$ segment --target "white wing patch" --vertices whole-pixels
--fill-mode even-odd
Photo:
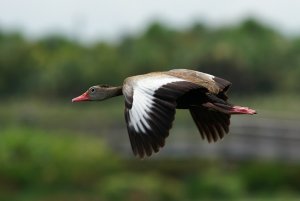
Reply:
[[[170,76],[158,76],[156,77],[150,77],[141,79],[136,81],[134,86],[133,87],[133,100],[132,107],[129,111],[129,116],[130,121],[128,122],[130,127],[134,129],[137,133],[141,133],[146,134],[147,132],[146,133],[145,127],[150,130],[151,128],[147,120],[149,120],[150,119],[149,114],[154,103],[153,101],[154,99],[153,94],[154,96],[154,92],[162,86],[169,83],[180,81],[185,81],[182,79]]]
[[[169,131],[172,127],[172,123],[175,117],[175,113],[178,97],[186,93],[190,90],[199,89],[199,85],[195,84],[184,79],[165,74],[153,73],[149,74],[127,78],[124,83],[123,89],[123,93],[125,97],[125,116],[127,124],[127,128],[132,148],[134,154],[139,155],[142,159],[145,155],[149,156],[154,152],[158,152],[160,148],[164,146],[166,137],[169,135]]]

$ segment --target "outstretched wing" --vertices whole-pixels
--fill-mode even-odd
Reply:
[[[127,80],[124,84],[123,93],[125,97],[125,116],[129,137],[134,155],[139,155],[142,159],[145,155],[149,156],[154,152],[158,152],[160,148],[164,146],[165,142],[165,138],[169,135],[169,131],[175,116],[176,102],[177,98],[190,90],[199,88],[199,86],[195,84],[182,79],[166,75],[156,75],[158,76],[144,77],[135,77],[131,80]]]
[[[223,113],[218,111],[208,109],[208,108],[200,106],[191,106],[190,108],[190,112],[193,119],[196,124],[199,131],[203,139],[207,138],[208,142],[214,141],[214,142],[218,140],[223,138],[225,134],[229,133],[230,118],[230,114]]]

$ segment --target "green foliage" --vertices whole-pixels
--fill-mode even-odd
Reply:
[[[36,41],[28,41],[19,34],[0,32],[0,94],[8,96],[19,94],[26,94],[30,96],[49,97],[60,97],[78,93],[88,86],[101,83],[121,84],[124,78],[131,75],[153,71],[167,70],[173,68],[189,68],[215,74],[234,82],[234,92],[238,94],[259,94],[269,92],[278,92],[282,90],[293,93],[299,91],[298,77],[300,76],[300,62],[299,57],[300,45],[299,38],[288,38],[268,27],[252,19],[248,19],[239,25],[214,29],[202,24],[197,23],[192,27],[182,30],[177,30],[157,22],[151,23],[143,34],[126,36],[117,44],[101,42],[86,46],[74,41],[58,35],[52,35]]]
[[[250,193],[257,194],[271,194],[279,189],[286,191],[294,190],[299,191],[300,183],[299,184],[300,178],[299,169],[292,166],[293,165],[288,165],[276,164],[278,165],[270,164],[256,164],[255,166],[251,165],[244,169],[242,175],[243,179],[247,181],[247,186]]]
[[[217,170],[209,170],[203,174],[194,175],[190,178],[187,187],[186,185],[187,191],[187,196],[192,200],[197,200],[197,198],[202,197],[207,199],[220,200],[234,200],[239,198],[244,195],[245,188],[244,184],[240,178],[233,174],[229,173],[225,175]]]
[[[85,136],[64,132],[52,132],[25,128],[9,128],[1,130],[0,141],[0,200],[32,201],[37,200],[117,200],[141,200],[145,201],[174,200],[240,200],[246,198],[252,198],[256,200],[279,200],[285,198],[289,200],[299,200],[300,184],[299,166],[295,166],[264,162],[260,163],[232,164],[195,159],[167,160],[157,160],[121,159],[115,156],[103,143],[101,139],[94,136]]]
[[[8,94],[21,93],[26,87],[27,82],[31,82],[32,79],[34,79],[34,72],[36,68],[35,63],[33,59],[30,54],[31,48],[29,43],[23,39],[20,35],[16,34],[11,34],[7,35],[1,34],[0,41],[0,94]]]
[[[104,199],[113,200],[147,200],[151,201],[158,200],[171,200],[178,201],[183,199],[183,190],[182,185],[178,181],[162,177],[162,175],[156,174],[145,174],[145,175],[138,173],[120,173],[122,174],[113,175],[109,177],[103,182],[104,184],[99,188],[99,192]]]
[[[1,132],[0,150],[0,180],[15,182],[13,186],[25,188],[32,185],[34,186],[47,185],[53,187],[73,185],[76,186],[83,186],[87,183],[95,181],[97,179],[101,179],[103,175],[99,173],[108,173],[116,169],[116,159],[107,149],[100,140],[87,139],[82,136],[68,136],[62,133],[51,133],[44,131],[39,131],[25,128],[23,129],[7,129]],[[102,161],[110,161],[110,163],[102,163]],[[94,178],[96,173],[99,178]]]

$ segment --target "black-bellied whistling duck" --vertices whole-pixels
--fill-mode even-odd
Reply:
[[[246,107],[234,106],[228,103],[226,93],[231,84],[229,81],[205,73],[184,69],[176,69],[164,72],[156,72],[129,77],[124,81],[123,86],[114,87],[106,85],[99,85],[90,87],[86,92],[72,100],[72,102],[87,101],[101,101],[115,96],[124,95],[125,99],[125,117],[132,149],[134,154],[139,155],[142,159],[145,155],[149,156],[154,152],[158,152],[161,147],[165,145],[165,139],[168,135],[174,119],[176,109],[189,109],[193,119],[196,124],[203,139],[207,139],[210,142],[223,138],[225,134],[229,132],[230,116],[233,114],[256,114],[255,110],[250,109]]]

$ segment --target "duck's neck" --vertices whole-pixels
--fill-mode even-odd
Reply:
[[[122,86],[118,86],[116,87],[112,87],[108,88],[107,93],[107,98],[109,98],[117,96],[123,95],[122,90]]]

